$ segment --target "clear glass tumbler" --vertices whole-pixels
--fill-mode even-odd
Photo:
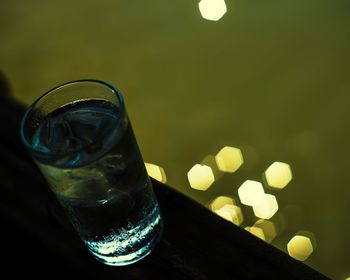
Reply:
[[[22,121],[21,130],[22,140],[42,172],[59,201],[66,210],[75,229],[91,253],[99,260],[108,265],[121,266],[136,262],[149,254],[159,239],[162,231],[162,223],[157,201],[126,112],[123,96],[116,88],[105,82],[96,80],[78,80],[61,85],[51,90],[39,98],[27,111]]]

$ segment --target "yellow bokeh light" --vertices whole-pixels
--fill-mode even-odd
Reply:
[[[309,238],[310,241],[314,250],[317,246],[316,238],[315,237],[313,233],[312,232],[303,230],[299,230],[295,235],[302,236]]]
[[[274,188],[282,189],[283,188],[292,180],[292,172],[289,164],[281,162],[275,162],[269,166],[265,172],[265,178],[268,185]]]
[[[314,250],[312,243],[309,237],[304,236],[300,235],[296,235],[288,242],[287,247],[287,249],[290,256],[296,259],[301,261],[305,261],[312,254]]]
[[[239,207],[235,205],[226,204],[221,208],[217,210],[214,210],[214,212],[223,218],[235,224],[236,225],[240,225],[243,221],[243,215],[240,207]]]
[[[199,9],[202,16],[205,19],[213,21],[217,21],[223,17],[223,16],[227,11],[227,9],[226,4],[224,0],[201,0],[198,5],[199,5]]]
[[[235,203],[234,199],[226,196],[219,196],[216,198],[210,203],[209,208],[210,210],[214,211],[218,210],[224,206],[227,205],[235,205]]]
[[[214,213],[215,213],[224,219],[231,222],[232,221],[232,217],[230,213],[229,212],[222,209],[217,209],[219,210],[215,210]]]
[[[253,226],[250,226],[252,227],[248,227],[250,228],[246,230],[248,231],[257,237],[265,241],[265,236],[264,232],[261,228]]]
[[[241,203],[245,205],[252,206],[257,205],[264,197],[264,190],[262,184],[259,182],[251,180],[246,180],[238,189],[238,193]]]
[[[204,165],[196,164],[190,170],[187,174],[188,180],[190,184],[190,185],[193,189],[205,191],[206,190],[210,187],[215,180],[215,178],[211,168],[208,166]]]
[[[265,194],[264,193],[263,198],[258,204],[254,205],[253,206],[254,215],[262,219],[270,219],[278,210],[278,204],[276,199],[274,195],[269,194]]]
[[[224,172],[232,173],[239,169],[239,168],[243,163],[244,162],[242,153],[240,149],[233,147],[226,146],[219,151],[215,157],[216,163],[218,167],[218,169]]]
[[[158,181],[163,182],[161,183],[166,183],[167,180],[165,172],[163,168],[157,165],[149,163],[145,163],[145,165],[148,175]]]
[[[277,234],[276,228],[273,222],[262,219],[260,219],[255,223],[253,227],[258,228],[260,228],[263,232],[264,236],[264,240],[269,243],[273,241]]]

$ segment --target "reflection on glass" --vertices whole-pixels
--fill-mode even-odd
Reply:
[[[216,163],[218,167],[218,169],[224,172],[232,173],[239,169],[239,168],[243,163],[244,162],[242,153],[240,149],[233,147],[226,146],[219,151],[215,157]]]
[[[236,225],[240,225],[243,221],[243,215],[240,207],[239,207],[235,205],[226,204],[221,208],[220,209],[213,211],[217,214],[227,220],[235,224]]]
[[[274,162],[274,163],[270,165],[264,173],[266,181],[269,186],[274,188],[283,189],[292,179],[292,172],[289,164],[281,162]]]
[[[251,180],[247,180],[238,188],[238,193],[241,203],[245,205],[252,206],[257,205],[264,197],[264,190],[262,184],[259,182]]]
[[[149,163],[145,163],[146,168],[148,175],[158,181],[163,182],[161,183],[166,183],[167,180],[165,172],[163,168],[157,165]]]
[[[198,5],[199,5],[199,9],[202,16],[205,19],[213,21],[217,21],[223,17],[223,16],[227,11],[226,4],[224,0],[201,0]]]
[[[209,166],[198,164],[196,164],[191,168],[187,174],[188,180],[190,184],[190,186],[194,189],[204,191],[208,189],[212,184],[215,180],[215,178],[212,170]]]
[[[314,249],[313,245],[310,238],[306,236],[300,235],[296,235],[288,242],[287,247],[287,249],[290,256],[298,260],[303,261],[304,261],[309,258],[309,256],[313,253]]]
[[[259,204],[253,205],[253,209],[255,216],[264,219],[270,219],[278,210],[278,204],[275,196],[270,194],[264,194],[263,199],[258,203]]]

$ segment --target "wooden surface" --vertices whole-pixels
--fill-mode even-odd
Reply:
[[[154,181],[154,188],[159,201],[164,220],[164,232],[163,237],[153,253],[148,257],[136,264],[121,268],[105,266],[94,260],[70,226],[45,182],[20,142],[19,135],[19,123],[25,108],[12,100],[9,96],[0,94],[0,167],[1,174],[0,189],[0,217],[2,225],[0,235],[2,246],[2,274],[9,272],[13,275],[20,275],[24,271],[29,275],[34,275],[39,278],[45,278],[51,275],[67,277],[75,276],[82,277],[95,277],[101,279],[158,279],[329,279],[324,276],[243,230],[213,214],[205,208],[179,193],[164,185]]]

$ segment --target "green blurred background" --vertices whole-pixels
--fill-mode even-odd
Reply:
[[[236,0],[226,1],[228,11],[221,20],[214,22],[203,19],[198,8],[198,1],[122,1],[114,0],[86,1],[2,0],[0,4],[0,68],[10,81],[15,97],[29,104],[47,90],[61,83],[81,78],[98,78],[115,84],[124,94],[129,112],[145,161],[163,166],[168,179],[168,184],[205,205],[218,195],[237,196],[237,188],[246,179],[261,180],[262,172],[275,160],[289,163],[293,171],[293,181],[282,191],[267,190],[276,195],[281,212],[286,219],[287,228],[271,243],[285,252],[287,242],[299,230],[308,230],[314,233],[318,245],[306,263],[335,280],[350,277],[350,230],[349,215],[350,187],[349,182],[350,152],[349,145],[350,125],[350,2],[346,0],[288,0],[280,1]],[[187,171],[209,154],[215,154],[225,145],[241,148],[245,162],[237,172],[225,175],[204,192],[191,189],[187,179]],[[255,222],[250,209],[242,207],[246,219],[242,226],[248,226]]]

